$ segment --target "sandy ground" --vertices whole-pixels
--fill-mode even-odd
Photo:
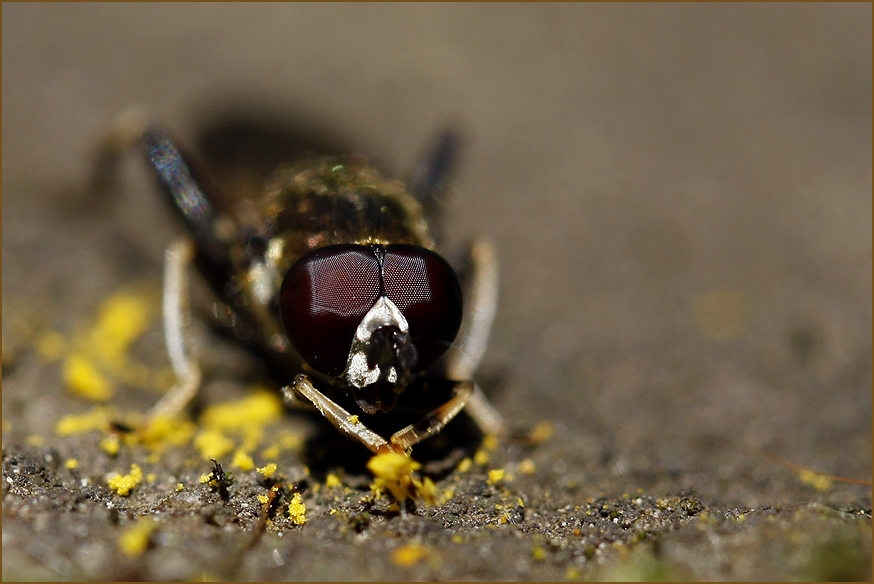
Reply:
[[[871,5],[220,5],[6,4],[3,8],[3,580],[84,579],[569,579],[871,579],[871,485],[832,480],[810,471],[870,481],[872,456]],[[119,193],[95,202],[88,180],[99,144],[114,117],[131,103],[145,105],[195,151],[209,146],[231,118],[294,127],[367,155],[390,172],[404,177],[434,133],[449,125],[462,129],[466,145],[447,224],[450,245],[476,234],[491,236],[501,255],[502,296],[493,337],[478,378],[515,432],[495,447],[466,432],[463,418],[446,429],[443,442],[415,453],[447,499],[434,507],[419,502],[402,514],[368,489],[367,455],[315,421],[289,412],[270,420],[252,453],[256,465],[278,463],[274,477],[233,466],[231,453],[219,460],[235,477],[225,490],[198,481],[212,466],[189,441],[156,455],[142,445],[106,447],[107,428],[63,436],[56,433],[62,416],[92,413],[94,404],[67,389],[62,373],[69,345],[119,291],[137,289],[157,312],[163,249],[180,233],[136,155],[124,160]],[[253,396],[241,355],[204,334],[209,373],[192,431],[202,431],[208,407]],[[165,371],[160,325],[153,317],[128,358],[145,372]],[[155,391],[127,378],[109,402],[114,412],[142,412],[156,399]],[[108,488],[107,474],[128,472],[135,463],[146,475],[126,498]],[[265,532],[256,538],[259,500],[277,480],[282,485]],[[295,491],[306,508],[306,524],[297,526],[285,510]]]

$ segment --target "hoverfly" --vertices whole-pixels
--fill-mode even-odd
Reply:
[[[189,234],[169,247],[165,254],[163,306],[167,350],[178,382],[150,411],[147,418],[176,414],[192,399],[201,383],[201,371],[190,347],[187,273],[194,264],[225,307],[235,337],[287,375],[283,395],[288,404],[316,408],[333,426],[374,452],[409,452],[415,444],[438,432],[464,408],[484,433],[501,433],[504,424],[472,377],[486,346],[497,302],[497,262],[494,248],[486,239],[478,239],[461,255],[460,267],[454,268],[434,250],[432,210],[446,183],[457,140],[446,133],[426,161],[411,188],[388,178],[360,157],[311,157],[278,166],[259,194],[237,202],[229,211],[219,211],[214,184],[196,179],[196,170],[163,128],[145,123],[136,130],[143,151]],[[450,388],[445,397],[386,438],[368,427],[402,410],[414,411],[419,398],[437,386]]]

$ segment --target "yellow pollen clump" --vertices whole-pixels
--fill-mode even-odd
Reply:
[[[198,433],[194,440],[194,445],[206,459],[219,459],[234,449],[235,443],[222,432],[216,429],[207,428]]]
[[[408,544],[400,547],[393,552],[391,558],[392,562],[396,565],[404,567],[412,567],[430,555],[430,550],[426,547],[420,544]]]
[[[494,469],[489,471],[488,476],[488,482],[492,484],[496,484],[504,479],[505,473],[505,469]]]
[[[99,447],[111,456],[115,456],[118,452],[120,448],[120,441],[118,436],[114,434],[111,434],[104,437],[101,441]]]
[[[76,394],[93,401],[108,401],[114,394],[114,388],[108,379],[100,370],[94,361],[82,354],[74,353],[66,358],[63,365],[62,374],[66,384]]]
[[[368,469],[376,476],[372,487],[377,491],[384,489],[388,490],[398,502],[417,497],[421,497],[427,505],[434,505],[445,502],[450,497],[440,497],[438,488],[429,477],[422,480],[415,478],[413,473],[422,466],[407,455],[395,452],[388,452],[373,456],[367,463]]]
[[[302,501],[302,497],[299,493],[295,493],[292,498],[288,506],[289,518],[296,525],[304,525],[306,522],[306,508]]]
[[[199,420],[205,426],[227,430],[244,430],[249,427],[261,425],[277,420],[282,415],[282,402],[277,393],[264,389],[255,389],[253,394],[242,399],[213,405],[206,409]]]
[[[74,393],[94,401],[106,401],[113,396],[115,389],[112,377],[120,378],[125,381],[137,383],[143,381],[142,375],[137,376],[137,372],[142,373],[142,368],[130,363],[127,355],[130,345],[145,332],[150,323],[153,311],[150,296],[145,293],[133,291],[122,291],[114,294],[102,302],[96,319],[89,329],[75,334],[71,340],[72,348],[64,360],[61,373],[67,385]],[[49,333],[41,342],[43,355],[47,357],[58,356],[66,349],[66,344]]]
[[[276,471],[278,467],[277,467],[276,463],[269,463],[263,467],[255,469],[261,474],[268,478],[273,475]]]
[[[154,452],[161,452],[169,446],[179,446],[188,444],[195,432],[196,428],[192,422],[178,417],[169,417],[161,416],[150,420],[148,424],[143,427],[138,434],[138,438],[142,444]]]
[[[388,452],[373,456],[367,463],[367,467],[375,476],[374,485],[378,488],[384,488],[390,491],[397,501],[401,501],[412,497],[413,477],[413,471],[417,470],[422,466],[407,455],[394,452]]]
[[[254,460],[251,457],[241,450],[238,450],[235,454],[231,463],[231,465],[243,471],[249,471],[255,468]]]
[[[126,475],[121,475],[115,474],[108,479],[108,484],[111,489],[116,491],[121,496],[128,496],[133,488],[141,482],[143,478],[143,474],[141,468],[135,464],[132,463],[130,473]]]
[[[524,459],[518,466],[518,472],[528,475],[536,473],[536,467],[534,462],[530,459]]]
[[[150,537],[157,526],[155,522],[149,519],[139,519],[134,524],[123,531],[119,540],[119,548],[126,556],[133,559],[142,555],[147,549]]]
[[[797,472],[799,480],[805,484],[810,486],[819,491],[827,491],[831,489],[833,483],[831,478],[816,472],[804,469]]]
[[[95,407],[84,414],[78,415],[71,414],[62,417],[55,427],[55,431],[58,435],[65,436],[97,430],[105,431],[109,429],[110,419],[112,415],[111,410],[105,407]]]

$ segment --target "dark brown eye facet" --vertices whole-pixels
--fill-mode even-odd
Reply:
[[[454,271],[442,257],[427,249],[412,245],[390,245],[386,250],[383,263],[383,281],[385,293],[398,307],[408,322],[410,328],[409,333],[418,356],[414,371],[423,370],[432,364],[450,347],[458,332],[462,318],[462,298],[460,286]]]
[[[413,372],[424,370],[433,363],[451,346],[460,327],[462,316],[462,300],[459,282],[452,268],[436,253],[415,245],[391,245],[387,247],[346,244],[320,248],[300,258],[287,272],[280,289],[280,317],[288,339],[306,362],[315,369],[329,375],[338,376],[344,372],[356,329],[364,317],[383,294],[399,308],[409,326],[409,337],[415,350],[403,345],[404,353],[396,355],[398,363]],[[373,350],[377,353],[392,345],[386,342],[376,342],[381,334],[374,334]]]
[[[304,360],[317,370],[330,375],[340,375],[345,368],[355,330],[381,294],[379,261],[368,247],[350,244],[330,246],[318,249],[300,258],[287,272],[280,289],[280,315],[287,337]]]

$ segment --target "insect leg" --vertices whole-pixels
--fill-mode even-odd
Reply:
[[[472,377],[486,349],[497,306],[498,288],[498,261],[495,249],[489,240],[482,238],[475,241],[469,251],[470,273],[468,285],[465,291],[466,303],[463,325],[456,342],[446,355],[446,375],[451,379],[468,379]]]
[[[441,235],[441,218],[444,202],[444,196],[449,189],[451,180],[455,173],[458,163],[461,140],[458,133],[449,129],[442,132],[423,158],[418,162],[410,181],[411,192],[423,207],[425,214],[429,219],[431,229],[438,240]]]
[[[286,402],[294,403],[300,395],[311,402],[326,419],[342,432],[351,437],[356,439],[374,453],[380,453],[400,450],[372,431],[359,421],[357,416],[352,415],[314,387],[310,378],[303,374],[296,376],[292,384],[282,389]]]
[[[455,345],[449,351],[446,357],[446,375],[451,379],[471,379],[485,351],[496,311],[498,292],[498,262],[495,248],[489,240],[482,238],[472,244],[469,251],[470,274],[466,295],[468,301],[465,309],[464,326]],[[504,423],[502,417],[489,402],[479,386],[475,385],[466,410],[485,434],[500,434],[504,432]]]
[[[438,432],[462,410],[468,403],[475,390],[475,383],[471,380],[455,382],[454,393],[453,397],[447,402],[423,418],[392,435],[390,442],[401,450],[408,451],[417,443]]]
[[[218,236],[216,226],[218,216],[212,202],[215,198],[217,188],[208,181],[199,180],[192,162],[186,159],[165,131],[158,126],[148,126],[140,136],[140,143],[174,209],[196,241],[194,262],[200,269],[212,288],[221,296],[226,282],[226,276],[231,269],[228,254],[229,245]]]
[[[163,295],[163,314],[166,345],[172,368],[177,378],[177,382],[146,414],[147,421],[162,417],[172,417],[182,411],[198,390],[202,377],[200,367],[192,354],[190,328],[190,310],[188,304],[188,286],[187,273],[194,256],[194,245],[189,239],[182,239],[171,245],[165,252],[165,265]]]

